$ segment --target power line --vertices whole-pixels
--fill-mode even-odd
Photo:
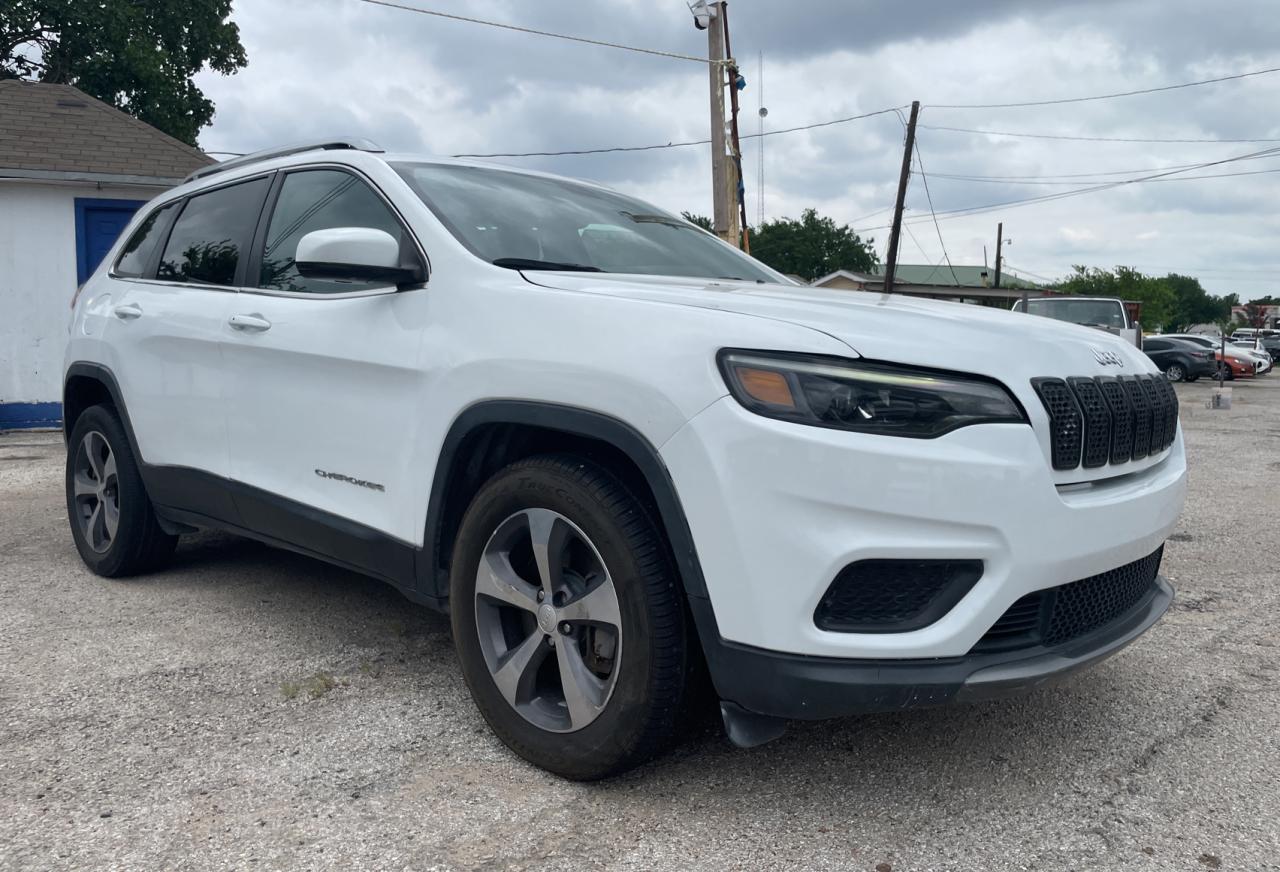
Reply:
[[[1070,104],[1135,96],[1182,89],[1242,79],[1280,72],[1280,67],[1276,67],[1234,74],[1207,79],[1142,89],[1096,95],[1069,98],[989,104],[927,104],[927,109],[998,109]]]
[[[938,131],[1051,140],[1155,144],[1159,143],[1182,144],[1239,144],[1262,143],[1280,143],[1280,138],[1129,138],[1049,134],[929,125],[921,124],[922,128]]]
[[[710,139],[703,140],[672,142],[639,146],[623,146],[568,150],[515,153],[466,153],[450,155],[456,158],[496,158],[535,157],[645,151],[710,144]],[[897,111],[902,107],[890,107],[880,110],[787,128],[765,131],[761,133],[742,135],[740,139],[753,139],[790,133],[847,123]],[[375,0],[364,0],[364,2],[375,2]]]
[[[1071,181],[1015,181],[979,178],[974,178],[934,173],[934,179],[940,179],[978,183],[994,183],[1018,185],[1030,185],[1045,186],[1078,184]],[[1271,169],[1267,170],[1247,171],[1170,178],[1152,179],[1153,182],[1182,182],[1209,179],[1213,179],[1277,173],[1280,169]]]
[[[960,178],[968,180],[997,181],[1045,180],[1063,180],[1078,179],[1102,176],[1124,176],[1168,170],[1200,167],[1200,162],[1118,170],[1063,174],[995,175],[933,173],[933,178]],[[1264,155],[1258,158],[1249,159],[1262,159],[1273,155]]]
[[[975,215],[1000,209],[1014,208],[1035,203],[1052,201],[1069,197],[1098,192],[1136,183],[1147,182],[1185,172],[1191,169],[1199,169],[1279,153],[1280,148],[1269,148],[1261,151],[1194,165],[1185,169],[1177,169],[1135,178],[1127,179],[1034,197],[1016,199],[983,205],[943,211],[939,220]],[[855,232],[867,232],[878,229],[882,229],[889,225],[881,225],[876,227],[860,229]]]
[[[729,62],[720,60],[712,61],[707,58],[653,49],[642,48],[599,40],[524,27],[411,6],[387,0],[361,0],[367,3],[431,16],[477,24],[529,34],[645,54],[690,61],[705,64],[713,63],[724,64]]]
[[[924,169],[918,140],[914,144],[915,157],[920,169],[920,174],[933,221],[940,245],[952,277],[958,288],[960,283],[948,254],[929,190],[927,175]]]

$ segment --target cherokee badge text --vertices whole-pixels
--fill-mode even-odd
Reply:
[[[317,476],[328,479],[342,481],[354,485],[381,492],[385,492],[385,488],[383,484],[355,478],[347,475],[335,472],[330,472],[317,468],[314,471]]]

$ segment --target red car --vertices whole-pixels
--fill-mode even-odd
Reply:
[[[1226,359],[1228,369],[1226,377],[1229,380],[1237,378],[1253,378],[1256,374],[1256,367],[1250,360],[1228,355]],[[1220,367],[1222,366],[1223,356],[1221,350],[1215,352],[1215,357]]]

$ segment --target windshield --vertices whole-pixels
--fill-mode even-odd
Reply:
[[[788,284],[784,277],[691,224],[635,199],[584,184],[481,167],[417,163],[393,163],[393,167],[461,243],[483,260],[514,269],[546,269],[729,279]]]
[[[1122,305],[1118,301],[1059,298],[1045,299],[1028,299],[1028,309],[1030,313],[1082,325],[1123,329],[1125,325]]]

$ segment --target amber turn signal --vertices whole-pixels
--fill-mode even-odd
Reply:
[[[795,408],[796,403],[787,379],[781,372],[741,366],[736,366],[734,371],[742,388],[751,398],[768,405]]]

